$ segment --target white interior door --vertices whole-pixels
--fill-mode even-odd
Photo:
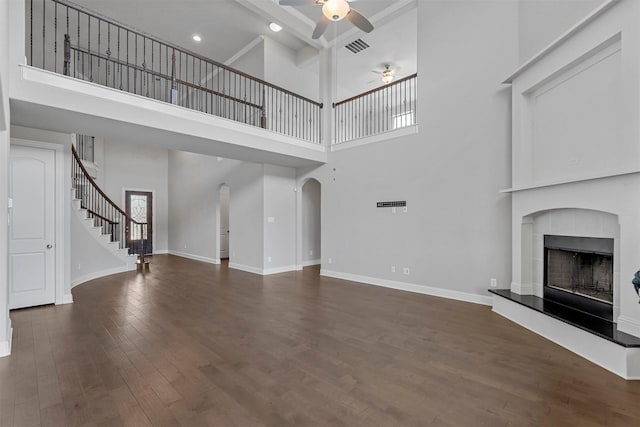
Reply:
[[[11,309],[54,303],[55,299],[55,213],[54,209],[55,193],[55,154],[54,150],[12,145],[10,152],[10,196],[12,200],[12,207],[10,211],[10,237],[9,272],[10,288],[9,303]]]
[[[220,227],[219,231],[220,237],[220,258],[223,259],[229,258],[229,187],[223,186],[220,190]]]

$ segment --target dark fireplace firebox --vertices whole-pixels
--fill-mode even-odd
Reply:
[[[609,320],[613,320],[613,249],[614,243],[613,239],[601,238],[544,235],[544,299],[569,306],[599,317]]]

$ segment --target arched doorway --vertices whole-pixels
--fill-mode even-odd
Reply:
[[[311,178],[304,182],[301,188],[300,221],[300,238],[299,265],[302,267],[317,265],[321,264],[321,183],[315,179]]]
[[[218,196],[218,201],[216,210],[217,214],[216,222],[217,226],[216,237],[216,243],[217,259],[221,261],[225,260],[229,260],[230,256],[229,248],[230,234],[229,222],[230,190],[229,185],[223,184],[219,187]]]

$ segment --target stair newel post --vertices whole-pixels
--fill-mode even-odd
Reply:
[[[172,56],[172,60],[171,83],[171,103],[175,105],[177,104],[178,93],[177,88],[176,66],[176,62],[175,49],[173,49]]]
[[[64,37],[64,66],[63,71],[64,75],[69,76],[70,74],[71,51],[70,38],[69,34],[65,34]]]

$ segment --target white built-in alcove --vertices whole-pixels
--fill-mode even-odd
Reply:
[[[617,331],[640,337],[640,303],[631,283],[634,274],[640,267],[640,55],[640,2],[632,0],[610,0],[517,70],[505,82],[512,84],[512,188],[503,191],[512,193],[512,293],[543,297],[544,235],[613,239],[613,318]],[[494,310],[578,353],[626,378],[640,378],[640,349],[622,347],[563,323],[521,310],[495,297]]]

